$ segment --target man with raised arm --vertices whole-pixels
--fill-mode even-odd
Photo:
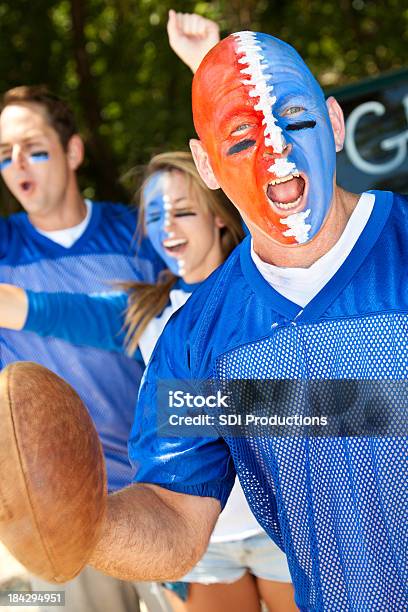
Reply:
[[[150,244],[144,241],[139,250],[134,240],[137,218],[135,212],[126,206],[95,202],[83,198],[79,190],[76,173],[83,160],[84,152],[83,142],[77,131],[72,112],[66,103],[49,92],[44,87],[22,86],[8,91],[3,96],[0,109],[0,173],[6,185],[25,211],[0,219],[0,281],[39,290],[62,291],[104,291],[112,289],[112,281],[135,279],[154,281],[162,266]],[[143,367],[126,357],[94,349],[82,348],[54,339],[41,339],[33,334],[19,334],[2,328],[0,335],[0,368],[16,360],[37,361],[67,379],[82,397],[93,419],[102,442],[107,466],[109,491],[114,491],[127,485],[131,479],[131,469],[127,452],[127,441],[133,417],[134,401]],[[137,607],[137,594],[132,586],[101,575],[88,569],[80,578],[66,586],[67,610],[114,610],[126,612]],[[48,587],[37,580],[34,586],[38,589]],[[112,377],[109,381],[106,376],[107,369]]]
[[[157,429],[158,405],[157,389],[160,380],[228,379],[291,381],[352,381],[352,387],[319,387],[316,397],[294,385],[278,386],[279,407],[290,399],[293,410],[307,415],[320,398],[330,415],[353,406],[364,390],[364,381],[383,379],[398,381],[407,378],[406,335],[408,300],[405,263],[408,255],[406,198],[386,192],[368,192],[359,196],[340,189],[335,182],[335,155],[344,142],[344,123],[341,109],[332,97],[325,102],[322,91],[299,55],[288,45],[266,34],[243,32],[225,38],[205,58],[195,76],[193,86],[193,113],[199,140],[191,143],[200,173],[210,188],[222,187],[240,211],[252,234],[194,295],[168,325],[154,353],[143,384],[130,443],[130,455],[137,469],[137,485],[110,497],[103,535],[92,556],[92,564],[113,575],[150,579],[175,578],[186,572],[203,553],[215,522],[231,488],[236,470],[255,516],[272,538],[286,551],[295,588],[297,604],[301,610],[401,610],[407,607],[406,513],[407,509],[406,438],[380,435],[388,416],[382,395],[359,406],[373,411],[379,434],[369,438],[359,426],[326,436],[232,436],[226,430],[220,438],[166,437]],[[395,397],[393,407],[397,413],[402,409]]]

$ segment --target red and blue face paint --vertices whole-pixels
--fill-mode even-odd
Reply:
[[[195,76],[193,90],[193,107],[196,129],[208,153],[213,170],[222,188],[239,209],[249,226],[254,225],[277,242],[284,244],[300,244],[311,240],[321,228],[331,204],[335,166],[335,145],[331,126],[323,94],[320,87],[296,51],[284,42],[265,34],[242,32],[230,36],[214,48],[206,58]]]

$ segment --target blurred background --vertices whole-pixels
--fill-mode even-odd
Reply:
[[[347,148],[339,157],[339,182],[353,191],[374,187],[408,191],[408,6],[405,0],[388,0],[381,3],[375,0],[218,0],[212,2],[165,0],[20,0],[0,1],[0,92],[21,84],[44,83],[71,103],[77,115],[80,130],[86,141],[87,157],[79,178],[85,196],[130,202],[136,183],[131,175],[123,176],[131,168],[146,163],[151,155],[164,150],[185,149],[189,138],[194,135],[190,105],[191,72],[173,53],[168,44],[166,28],[168,10],[198,13],[219,22],[222,36],[240,29],[252,29],[274,34],[295,46],[317,77],[327,93],[336,95],[346,112],[348,124]],[[4,214],[18,208],[2,184],[0,194],[0,212]]]

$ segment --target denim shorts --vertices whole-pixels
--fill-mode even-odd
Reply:
[[[290,583],[291,579],[287,563],[286,556],[272,540],[264,532],[241,540],[211,543],[203,557],[198,563],[187,575],[182,578],[182,582],[195,582],[204,584],[225,583],[235,582],[243,576],[247,571],[259,578],[280,582]]]

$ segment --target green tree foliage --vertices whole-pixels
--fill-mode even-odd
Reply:
[[[382,4],[374,0],[217,0],[213,2],[177,0],[35,0],[0,1],[0,92],[20,84],[45,83],[53,90],[68,99],[76,111],[80,128],[87,143],[87,161],[82,171],[81,181],[85,194],[102,198],[129,198],[134,186],[134,179],[119,183],[119,177],[131,167],[144,164],[153,153],[169,149],[186,148],[189,137],[194,135],[190,106],[191,73],[175,56],[168,46],[166,24],[169,7],[184,12],[196,12],[220,22],[223,35],[238,29],[249,28],[271,33],[288,41],[298,49],[324,86],[333,87],[405,65],[408,39],[408,10],[403,0],[389,0]]]

